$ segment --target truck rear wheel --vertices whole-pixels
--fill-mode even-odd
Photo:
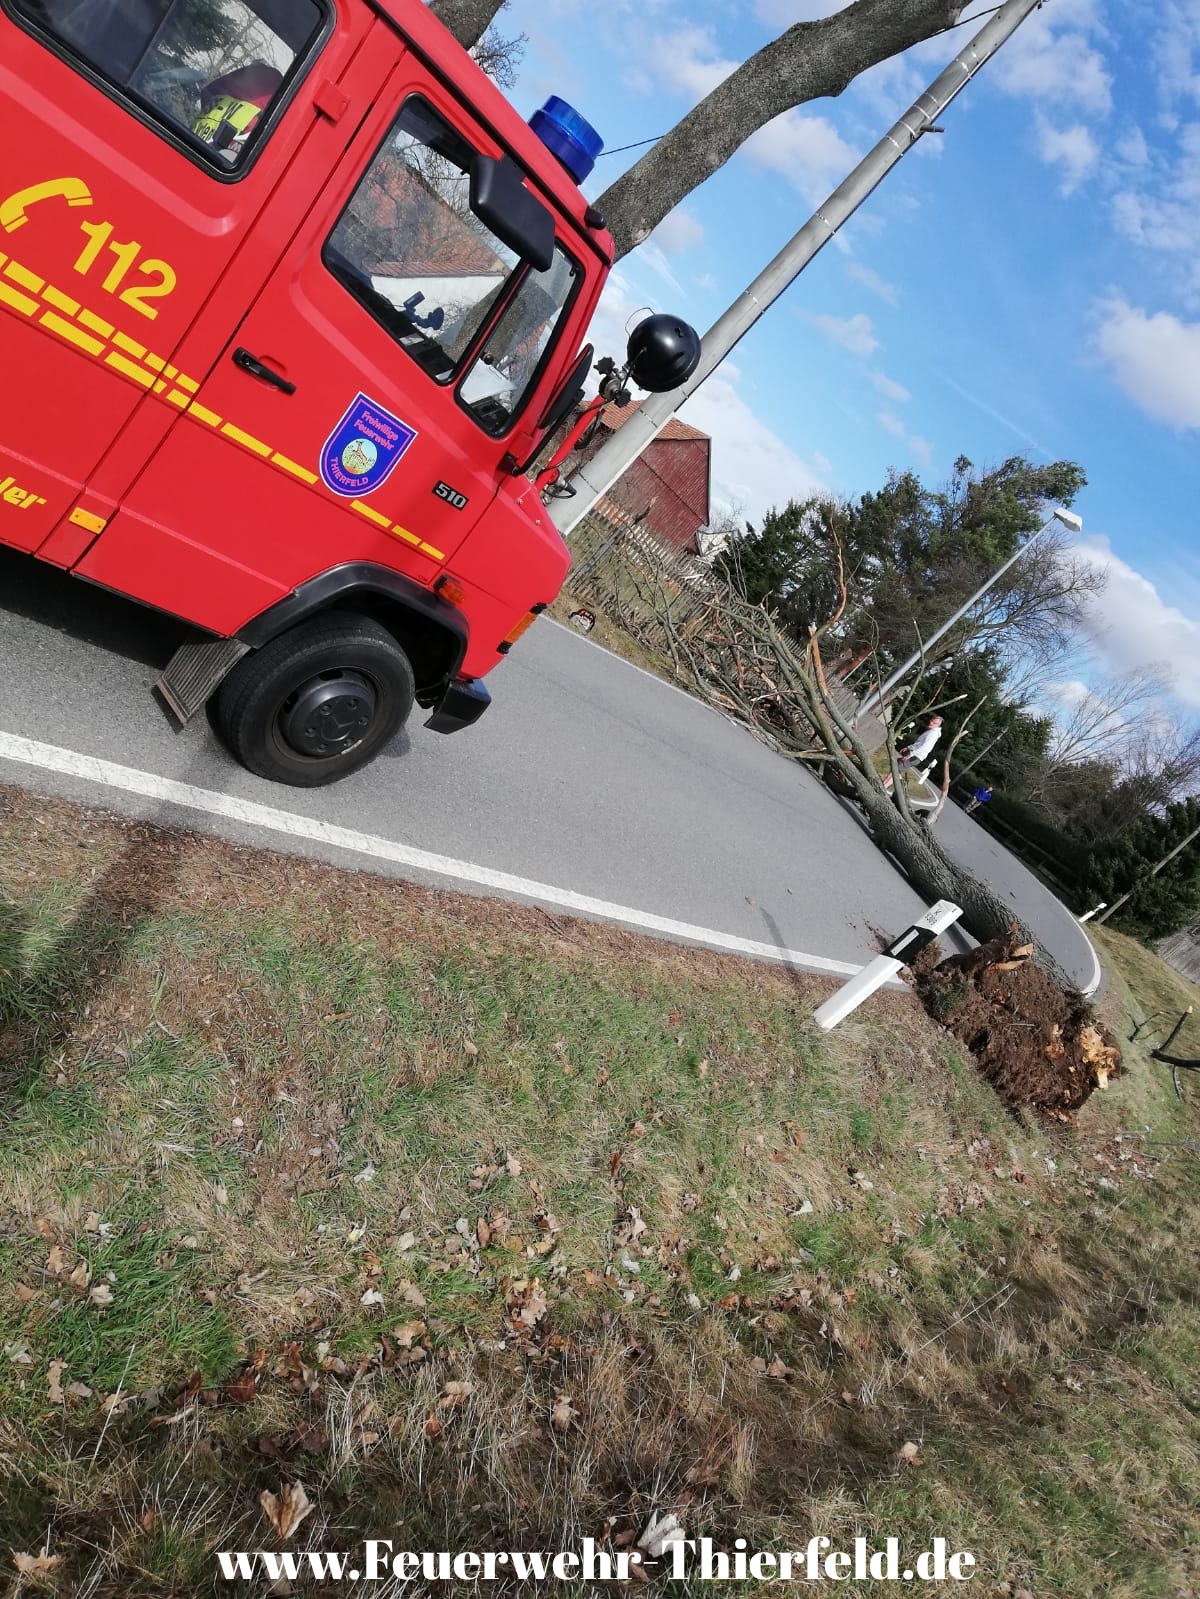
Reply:
[[[368,618],[346,612],[316,616],[284,633],[238,663],[216,693],[213,709],[217,730],[234,755],[256,775],[293,786],[313,787],[331,783],[367,764],[404,724],[414,703],[415,681],[407,655],[387,630]]]

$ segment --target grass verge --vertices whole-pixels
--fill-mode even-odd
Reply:
[[[295,1543],[345,1551],[372,1535],[411,1549],[556,1549],[640,1532],[653,1513],[675,1512],[689,1533],[770,1550],[898,1536],[913,1550],[939,1536],[978,1558],[977,1592],[1149,1599],[1199,1588],[1196,1112],[1135,1044],[1128,1075],[1087,1105],[1075,1132],[1019,1126],[909,996],[882,996],[829,1039],[811,1025],[820,982],[623,932],[152,828],[0,790],[0,1551],[46,1558],[21,1584],[87,1596],[225,1592],[213,1551],[278,1547],[259,1498],[301,1480],[315,1505]],[[1113,1022],[1176,991],[1152,956],[1105,936]]]

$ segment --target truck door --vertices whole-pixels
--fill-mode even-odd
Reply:
[[[504,153],[414,56],[406,54],[274,272],[240,323],[214,302],[205,317],[225,317],[225,352],[78,571],[110,586],[128,588],[139,571],[143,598],[219,632],[234,632],[261,609],[315,573],[346,562],[379,562],[429,584],[496,495],[508,432],[542,374],[584,273],[560,242],[544,268],[528,265],[471,211],[471,174],[477,155],[495,158]]]
[[[355,17],[337,16],[328,0],[0,0],[0,365],[0,542],[36,550],[60,521],[81,549],[105,523],[104,504],[80,496],[112,442],[139,412],[137,436],[141,460],[178,414],[170,392],[195,393],[196,379],[176,363],[176,351],[314,122],[310,70],[321,53],[335,66],[354,45]]]

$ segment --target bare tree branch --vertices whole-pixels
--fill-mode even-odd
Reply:
[[[974,716],[986,702],[985,697],[979,699],[967,715],[951,740],[943,759],[943,773],[938,803],[927,818],[927,825],[934,826],[941,815],[947,802],[951,776],[951,758],[959,743],[965,735]]]
[[[619,259],[646,239],[658,223],[685,197],[721,167],[751,135],[784,112],[815,99],[839,95],[859,74],[955,23],[966,9],[965,0],[857,0],[828,18],[797,23],[750,58],[703,99],[628,172],[611,185],[598,202],[609,222]],[[472,0],[440,0],[440,4],[470,4]]]

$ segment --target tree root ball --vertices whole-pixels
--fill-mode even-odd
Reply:
[[[1051,1119],[1068,1122],[1093,1093],[1125,1070],[1115,1037],[1099,1021],[1082,995],[1061,989],[1038,967],[1027,960],[1006,971],[995,964],[965,964],[960,957],[935,966],[936,955],[929,952],[913,971],[916,989],[929,1013],[967,1046],[983,1075],[1013,1111],[1033,1110]]]

